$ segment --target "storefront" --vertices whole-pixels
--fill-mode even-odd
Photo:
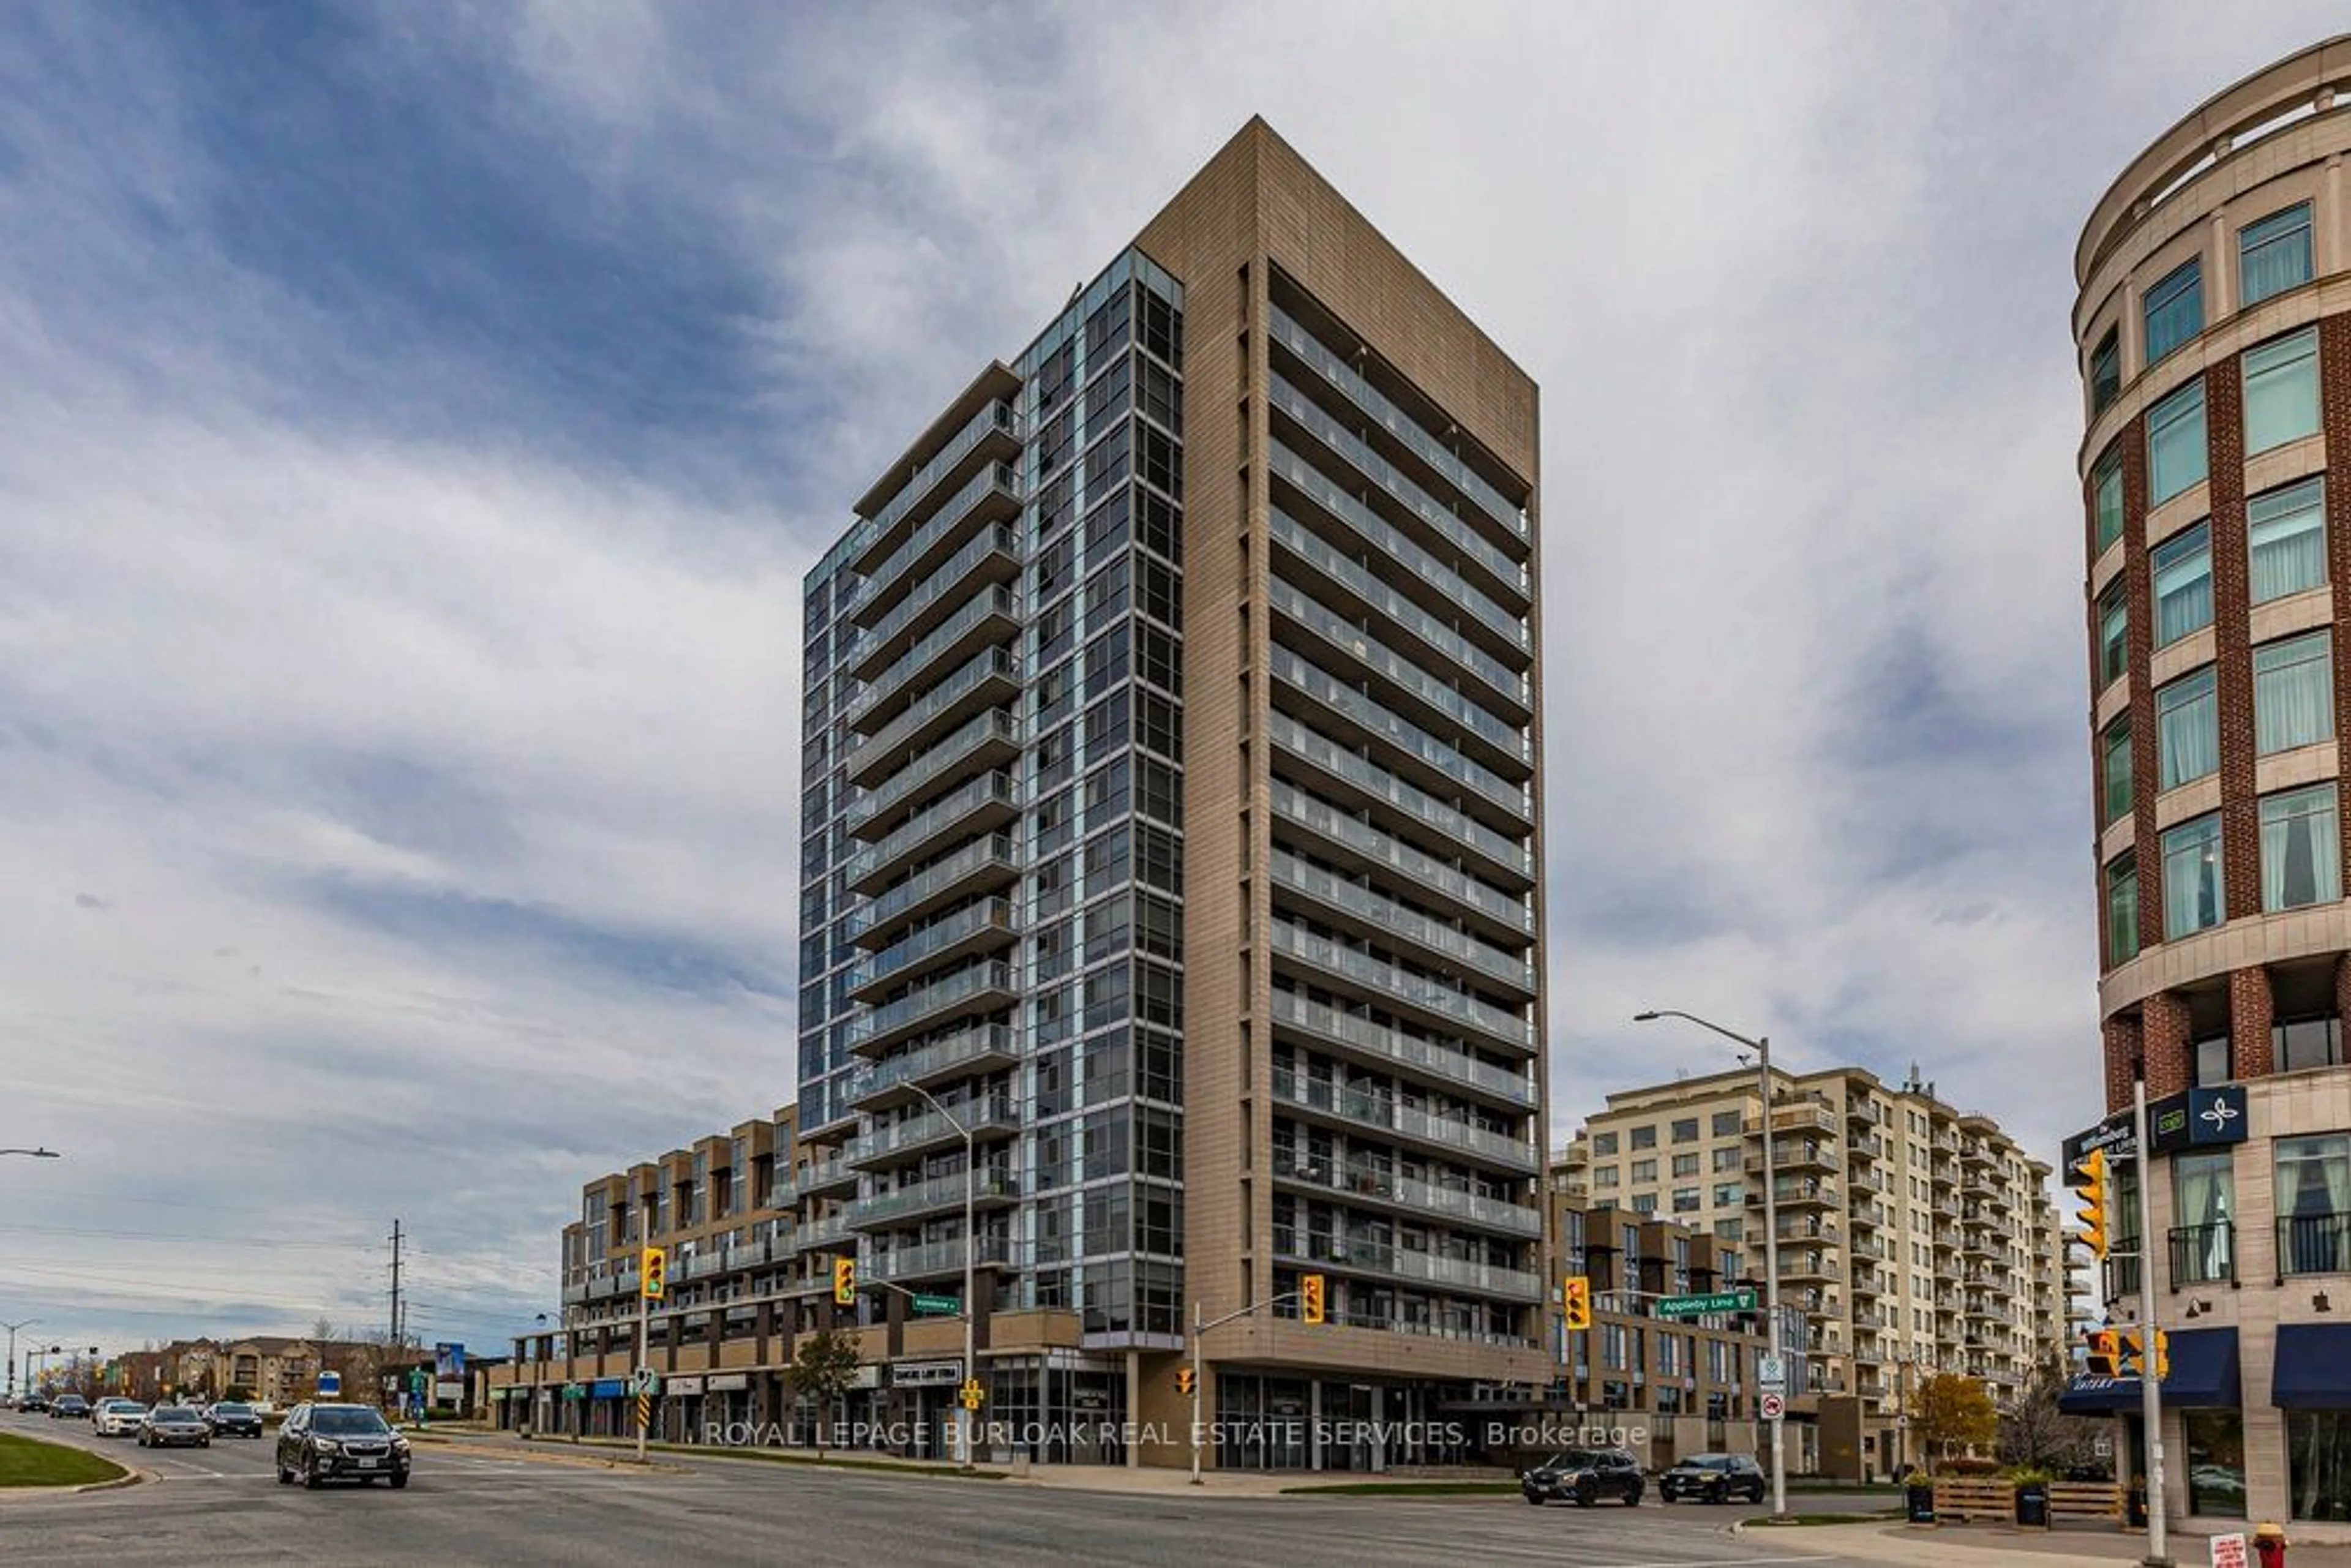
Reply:
[[[1468,1390],[1429,1385],[1219,1372],[1213,1428],[1217,1468],[1230,1469],[1288,1469],[1378,1472],[1400,1466],[1448,1465],[1473,1461],[1480,1454],[1487,1429],[1498,1421],[1507,1429],[1516,1425],[1510,1416],[1466,1404]]]
[[[2271,1401],[2283,1414],[2286,1447],[2290,1517],[2297,1521],[2351,1521],[2351,1324],[2288,1323],[2279,1326]]]
[[[989,1358],[979,1374],[988,1396],[983,1409],[984,1459],[996,1463],[1007,1462],[1022,1451],[1039,1463],[1123,1466],[1126,1461],[1127,1414],[1125,1372],[1123,1358],[1057,1349],[1039,1354]]]
[[[2184,1492],[2173,1501],[2172,1511],[2200,1518],[2240,1519],[2246,1517],[2246,1439],[2237,1329],[2224,1327],[2169,1332],[2170,1373],[2160,1386],[2161,1406],[2181,1462],[2166,1474],[2184,1482]],[[2084,1375],[2074,1377],[2060,1399],[2060,1409],[2070,1415],[2121,1416],[2126,1423],[2130,1474],[2143,1470],[2142,1385],[2138,1379]]]

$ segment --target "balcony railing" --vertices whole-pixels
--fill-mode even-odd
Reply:
[[[2280,1276],[2326,1273],[2351,1272],[2351,1214],[2333,1212],[2280,1218],[2277,1222],[2278,1240],[2278,1270]]]
[[[1543,1219],[1538,1208],[1396,1175],[1375,1167],[1314,1159],[1290,1149],[1277,1148],[1274,1154],[1275,1176],[1345,1197],[1375,1199],[1424,1213],[1431,1213],[1531,1238],[1540,1237]]]
[[[1268,733],[1276,744],[1295,753],[1367,794],[1389,803],[1428,828],[1461,844],[1489,862],[1531,877],[1533,855],[1527,843],[1496,831],[1354,752],[1324,737],[1292,716],[1277,711],[1268,717]]]
[[[1014,1031],[1006,1025],[987,1025],[957,1032],[875,1064],[854,1077],[848,1095],[852,1103],[865,1103],[906,1082],[920,1082],[959,1069],[1008,1065],[1015,1058]]]
[[[1540,1161],[1525,1140],[1399,1104],[1389,1098],[1299,1077],[1289,1069],[1277,1067],[1273,1074],[1274,1097],[1296,1105],[1329,1113],[1357,1124],[1445,1145],[1484,1162],[1526,1170],[1538,1168]]]
[[[1019,602],[1011,590],[998,583],[976,595],[945,622],[924,635],[913,647],[896,659],[849,706],[848,719],[853,726],[925,670],[946,652],[990,619],[1018,622]]]
[[[984,648],[907,707],[874,736],[853,738],[850,750],[849,775],[852,782],[861,783],[897,759],[901,754],[925,738],[925,728],[974,697],[993,688],[1008,696],[1018,690],[1022,679],[1021,662],[1011,651],[1001,646]]]
[[[1288,581],[1277,577],[1270,579],[1268,600],[1272,606],[1370,669],[1426,707],[1462,728],[1492,751],[1523,765],[1532,758],[1531,734],[1498,716],[1426,672]]]
[[[1427,584],[1510,645],[1523,652],[1531,649],[1531,638],[1526,621],[1476,587],[1277,439],[1272,442],[1269,463],[1271,471],[1296,487],[1320,507],[1397,563],[1408,575]]]
[[[998,769],[970,780],[877,842],[852,856],[846,873],[852,889],[974,813],[990,808],[1017,811],[1020,802],[1018,789],[1010,775]]]
[[[935,1110],[859,1135],[846,1145],[842,1158],[850,1166],[870,1163],[940,1143],[960,1144],[966,1131],[975,1137],[1018,1133],[1019,1118],[1008,1097],[949,1105],[955,1123]]]
[[[973,1004],[977,998],[994,993],[1011,993],[1015,990],[1013,971],[1008,964],[998,961],[976,964],[919,988],[906,996],[853,1017],[849,1029],[848,1044],[852,1051],[863,1042],[914,1027],[935,1015],[944,1015]]]
[[[862,603],[870,603],[887,593],[912,565],[963,524],[981,500],[994,494],[1017,505],[1020,497],[1017,473],[1008,464],[996,463],[987,465],[920,526],[904,543],[866,577]]]
[[[1534,918],[1524,899],[1514,897],[1392,837],[1366,822],[1313,797],[1281,779],[1272,781],[1272,802],[1278,816],[1303,825],[1366,859],[1379,862],[1410,879],[1416,885],[1434,892],[1495,922],[1531,935]]]
[[[997,399],[979,410],[956,435],[908,479],[876,513],[866,528],[861,531],[868,541],[860,553],[870,551],[874,542],[887,536],[980,443],[1000,433],[1019,439],[1022,424],[1010,403]]]
[[[1440,474],[1489,517],[1523,539],[1530,529],[1525,514],[1421,424],[1277,306],[1269,312],[1269,336],[1296,354],[1320,377]]]
[[[855,928],[859,933],[883,929],[928,900],[987,868],[1016,872],[1019,866],[1015,843],[1009,833],[997,832],[977,840],[890,888],[866,906]]]
[[[2184,1284],[2235,1281],[2235,1224],[2227,1220],[2206,1225],[2173,1228],[2169,1232],[2170,1278],[2174,1290]]]
[[[1272,949],[1347,977],[1374,991],[1384,999],[1409,1004],[1455,1024],[1524,1050],[1534,1047],[1534,1025],[1529,1018],[1478,1000],[1436,980],[1425,978],[1368,954],[1312,934],[1287,921],[1275,920],[1270,937]]]
[[[862,1198],[849,1209],[848,1223],[853,1228],[869,1229],[895,1223],[909,1216],[960,1207],[967,1199],[966,1178],[960,1173]],[[969,1195],[974,1205],[1018,1198],[1021,1191],[1017,1176],[1006,1170],[981,1169],[973,1175]]]
[[[1525,789],[1479,763],[1470,760],[1463,752],[1286,648],[1273,647],[1268,665],[1275,675],[1444,777],[1523,821],[1531,818],[1531,805]]]
[[[1002,710],[992,708],[979,714],[942,738],[855,803],[852,810],[852,825],[881,816],[949,775],[958,763],[972,754],[993,745],[1016,749],[1019,744],[1019,722]]]
[[[963,1270],[966,1249],[962,1238],[931,1244],[874,1253],[866,1272],[872,1279],[893,1280],[935,1277]],[[977,1266],[1004,1265],[1010,1261],[1012,1248],[1008,1237],[984,1235],[978,1238],[973,1259]]]
[[[1274,990],[1270,1007],[1274,1020],[1323,1038],[1342,1041],[1357,1049],[1530,1109],[1537,1103],[1534,1089],[1523,1071],[1515,1072],[1478,1060],[1466,1052],[1425,1040],[1284,989]]]
[[[1272,854],[1272,879],[1275,883],[1320,901],[1388,936],[1459,963],[1533,996],[1534,968],[1526,961],[1362,885],[1315,866],[1279,848]]]
[[[997,934],[1008,937],[1016,932],[1011,901],[995,896],[967,906],[888,946],[852,970],[848,983],[852,992],[865,990],[960,946],[989,945],[974,940]]]
[[[1384,1274],[1390,1277],[1531,1301],[1541,1299],[1545,1288],[1542,1277],[1531,1272],[1412,1250],[1389,1244],[1311,1233],[1277,1226],[1272,1238],[1275,1253],[1303,1262],[1319,1263]]]
[[[862,674],[891,667],[882,662],[891,658],[898,638],[924,622],[939,601],[967,589],[992,555],[1007,558],[990,569],[990,575],[1017,569],[1020,557],[1018,537],[1008,526],[996,525],[963,544],[862,637],[849,655],[852,673]],[[1019,601],[1013,601],[1016,616]]]

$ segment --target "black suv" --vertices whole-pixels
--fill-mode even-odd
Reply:
[[[1614,1497],[1629,1506],[1637,1506],[1644,1497],[1645,1479],[1639,1465],[1630,1453],[1614,1449],[1578,1449],[1560,1453],[1521,1476],[1521,1490],[1528,1503],[1539,1506],[1553,1500],[1572,1500],[1581,1507],[1590,1507],[1604,1497]]]
[[[276,1451],[276,1474],[281,1486],[298,1479],[314,1490],[330,1479],[357,1479],[364,1483],[382,1477],[396,1490],[407,1486],[413,1458],[408,1440],[392,1429],[378,1411],[360,1405],[304,1403],[289,1412],[280,1428]]]
[[[89,1406],[86,1399],[79,1395],[68,1394],[58,1398],[49,1407],[49,1414],[52,1418],[84,1418],[89,1414]]]
[[[1680,1461],[1666,1471],[1659,1480],[1660,1498],[1667,1502],[1683,1500],[1721,1502],[1740,1499],[1752,1502],[1761,1502],[1766,1490],[1763,1475],[1754,1459],[1744,1455],[1713,1453],[1695,1455]]]

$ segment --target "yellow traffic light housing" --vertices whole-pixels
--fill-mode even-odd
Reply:
[[[832,1295],[835,1305],[854,1306],[857,1297],[856,1264],[854,1258],[843,1256],[834,1258]]]
[[[1584,1276],[1568,1276],[1562,1281],[1562,1307],[1564,1325],[1569,1331],[1587,1331],[1593,1326],[1592,1303],[1589,1278]]]
[[[1176,1385],[1178,1394],[1187,1396],[1193,1392],[1196,1385],[1196,1376],[1194,1372],[1189,1366],[1179,1368],[1176,1375]]]
[[[1301,1321],[1308,1325],[1322,1325],[1326,1320],[1325,1277],[1319,1273],[1301,1275],[1300,1294]]]
[[[2110,1377],[2117,1375],[2118,1356],[2121,1336],[2113,1330],[2097,1330],[2087,1335],[2089,1344],[2088,1369],[2092,1375]]]
[[[2082,1159],[2070,1185],[2084,1206],[2079,1218],[2083,1228],[2074,1239],[2087,1247],[2094,1260],[2105,1260],[2109,1249],[2108,1225],[2107,1164],[2104,1150],[2093,1150]]]
[[[2155,1332],[2155,1376],[2159,1383],[2168,1378],[2169,1369],[2168,1332],[2158,1328]]]
[[[640,1262],[640,1293],[646,1301],[659,1301],[665,1297],[666,1251],[661,1247],[648,1246],[642,1249]]]
[[[2120,1333],[2118,1336],[2118,1352],[2116,1359],[2116,1375],[2123,1377],[2138,1377],[2142,1375],[2143,1362],[2141,1335],[2137,1329],[2132,1328]]]

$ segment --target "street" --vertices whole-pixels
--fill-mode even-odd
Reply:
[[[981,1562],[1089,1564],[1279,1563],[1282,1564],[1579,1563],[1630,1568],[1812,1563],[1833,1560],[1781,1542],[1750,1546],[1727,1533],[1740,1510],[1530,1508],[1510,1496],[1437,1500],[1318,1498],[1202,1499],[1107,1494],[1013,1481],[953,1481],[725,1460],[684,1460],[653,1473],[420,1443],[413,1482],[406,1491],[345,1486],[315,1492],[272,1483],[273,1439],[218,1441],[210,1448],[155,1452],[91,1436],[86,1425],[9,1415],[0,1427],[103,1451],[159,1478],[152,1483],[76,1496],[0,1498],[0,1560],[52,1563],[231,1561],[244,1562],[629,1564],[684,1560],[726,1563],[805,1562],[816,1555],[897,1563],[968,1555]]]

